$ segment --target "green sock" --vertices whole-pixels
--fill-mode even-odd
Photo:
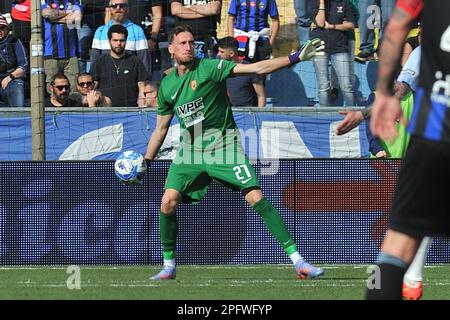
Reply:
[[[297,250],[296,246],[281,217],[279,213],[267,199],[263,198],[252,206],[255,211],[261,216],[265,224],[271,233],[278,241],[281,245],[287,254],[289,255]]]
[[[176,214],[174,213],[170,215],[163,214],[160,210],[160,237],[162,245],[163,255],[164,259],[170,260],[175,258],[176,241],[177,231],[177,223]]]

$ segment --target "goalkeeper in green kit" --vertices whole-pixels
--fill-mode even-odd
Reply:
[[[323,269],[312,266],[302,258],[279,213],[263,195],[254,170],[242,148],[239,131],[233,117],[230,103],[227,95],[226,78],[248,74],[267,74],[312,58],[324,49],[323,42],[316,38],[305,43],[300,50],[288,56],[262,61],[252,64],[237,64],[229,61],[212,59],[198,59],[194,57],[194,38],[190,27],[181,25],[174,28],[169,37],[169,50],[176,63],[176,67],[162,80],[158,95],[158,106],[156,127],[149,141],[145,157],[149,160],[153,160],[164,140],[174,114],[178,118],[180,125],[180,148],[170,167],[166,181],[160,209],[160,236],[162,244],[164,264],[162,271],[151,278],[155,280],[175,279],[176,275],[175,256],[177,229],[176,208],[180,202],[197,203],[203,198],[211,181],[214,180],[234,190],[240,190],[248,203],[262,218],[269,231],[278,241],[293,262],[298,278],[316,278],[324,274]]]

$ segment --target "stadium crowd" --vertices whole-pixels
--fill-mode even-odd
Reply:
[[[144,81],[159,81],[175,63],[168,52],[168,35],[175,26],[181,24],[189,25],[194,33],[197,57],[219,58],[218,35],[222,11],[227,10],[227,21],[221,22],[227,36],[236,38],[237,58],[245,63],[251,63],[271,58],[280,28],[280,14],[275,0],[248,1],[242,2],[231,0],[226,9],[221,0],[211,0],[200,2],[192,0],[40,0],[43,27],[44,65],[49,106],[52,92],[58,90],[51,81],[56,76],[65,75],[69,82],[69,96],[75,94],[64,106],[135,106],[146,107],[143,85]],[[314,59],[318,89],[319,105],[331,105],[342,92],[346,107],[355,105],[355,88],[354,61],[362,63],[377,59],[374,32],[376,28],[384,27],[395,1],[385,1],[331,0],[295,0],[292,4],[297,17],[299,47],[309,38],[318,37],[326,43],[325,54]],[[30,88],[29,66],[28,62],[31,33],[31,0],[10,0],[1,2],[0,11],[3,15],[0,20],[1,34],[0,47],[2,60],[7,63],[0,70],[2,85],[0,96],[4,106],[26,106],[29,102]],[[232,104],[237,106],[248,105],[264,107],[265,79],[252,78],[249,83],[242,86],[230,85],[228,89],[230,97],[240,97]],[[124,52],[114,56],[108,30],[118,23],[127,29]],[[101,97],[102,103],[80,103],[80,94]],[[359,26],[361,31],[359,53],[355,56],[355,28]],[[129,65],[129,56],[136,56],[143,66],[136,63],[136,73]],[[93,77],[92,81],[84,81],[84,90],[79,82],[81,75]],[[134,82],[126,87],[119,84]],[[97,72],[103,68],[103,77]],[[105,81],[111,86],[105,88]],[[137,69],[140,74],[136,79]],[[104,89],[100,89],[102,81]]]

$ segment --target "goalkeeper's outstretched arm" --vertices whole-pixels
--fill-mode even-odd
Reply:
[[[145,159],[149,160],[153,160],[160,148],[165,138],[169,128],[171,121],[173,117],[173,113],[172,115],[157,115],[156,127],[152,134],[148,143],[147,149],[145,155]]]
[[[286,57],[281,57],[273,59],[260,61],[255,63],[249,64],[238,64],[234,67],[233,72],[236,76],[250,74],[268,74],[281,69],[287,67],[291,66],[299,62],[308,60],[312,58],[317,55],[323,55],[324,47],[324,42],[317,38],[304,42],[304,45],[297,51],[292,53]]]

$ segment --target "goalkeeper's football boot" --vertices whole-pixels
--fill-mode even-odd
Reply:
[[[295,264],[295,268],[297,275],[298,279],[305,279],[309,277],[309,278],[313,279],[321,276],[324,274],[324,270],[321,268],[315,267],[310,264],[304,260],[300,260]]]
[[[423,291],[423,285],[422,281],[418,281],[416,285],[414,286],[410,285],[405,282],[403,282],[402,293],[402,297],[406,299],[407,300],[418,300],[422,297]]]
[[[166,280],[175,279],[176,277],[176,270],[177,269],[165,266],[164,267],[159,273],[152,277],[150,278],[153,280]]]

